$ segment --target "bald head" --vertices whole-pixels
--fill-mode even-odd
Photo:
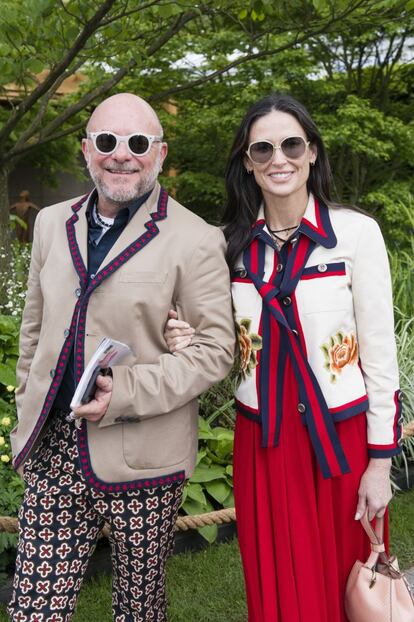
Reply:
[[[107,98],[95,109],[90,118],[86,128],[88,132],[93,132],[105,130],[110,130],[124,135],[139,131],[150,134],[159,135],[163,133],[161,124],[157,115],[154,110],[145,100],[140,97],[130,93],[120,93]]]

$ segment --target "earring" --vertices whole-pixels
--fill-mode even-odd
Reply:
[[[311,166],[315,166],[316,160],[312,161],[310,161],[310,164]]]
[[[249,175],[253,173],[253,169],[248,169],[246,168],[247,175],[248,173]]]

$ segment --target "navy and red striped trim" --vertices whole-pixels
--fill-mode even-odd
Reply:
[[[80,306],[80,301],[78,300],[73,314],[68,336],[64,342],[55,367],[55,373],[47,393],[41,410],[38,419],[32,432],[23,448],[15,458],[13,464],[15,470],[25,460],[43,427],[49,414],[58,390],[60,386],[69,358],[75,336],[76,322],[77,313]]]
[[[329,208],[315,197],[314,198],[314,203],[316,226],[307,219],[303,217],[298,230],[299,233],[303,233],[315,242],[326,248],[334,248],[338,242],[332,226],[329,215]]]
[[[397,455],[402,452],[401,442],[403,430],[402,405],[402,394],[399,389],[394,392],[394,398],[395,410],[393,426],[393,443],[386,445],[368,444],[368,455],[373,458],[385,458]]]
[[[287,355],[291,358],[299,390],[299,396],[305,408],[304,417],[318,461],[324,477],[333,477],[350,471],[348,464],[323,395],[316,378],[285,316],[279,301],[294,291],[308,258],[314,247],[314,243],[305,236],[301,236],[289,255],[281,287],[263,281],[262,270],[258,260],[261,246],[264,254],[268,240],[256,227],[254,238],[243,254],[243,262],[247,272],[263,300],[262,318],[263,324],[263,346],[261,352],[260,385],[260,410],[262,422],[262,446],[273,446],[277,443],[281,420],[281,408],[277,408],[275,404],[280,404],[283,387],[283,373],[279,373],[279,369],[284,369]],[[277,366],[273,365],[272,351],[277,347]]]
[[[328,409],[332,416],[334,421],[337,422],[345,420],[361,413],[366,412],[369,406],[368,395],[363,396],[340,406]]]
[[[258,409],[254,409],[246,405],[239,401],[240,400],[235,399],[235,407],[237,412],[247,418],[257,423],[261,423],[260,413]]]
[[[325,264],[327,270],[323,271],[320,270],[320,265],[311,266],[304,269],[300,280],[306,280],[316,278],[322,278],[334,276],[346,276],[345,262],[338,262],[334,263]]]
[[[69,246],[73,264],[78,275],[80,284],[82,291],[86,288],[88,277],[87,270],[83,261],[79,248],[75,233],[74,225],[79,219],[77,213],[90,195],[86,195],[71,207],[73,214],[66,223],[66,227]]]

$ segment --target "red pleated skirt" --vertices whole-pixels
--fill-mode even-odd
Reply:
[[[277,448],[261,448],[261,426],[241,415],[237,415],[234,452],[234,487],[238,535],[245,577],[249,622],[347,622],[343,604],[346,581],[354,562],[358,559],[365,561],[370,551],[369,541],[359,522],[354,520],[357,505],[359,482],[368,462],[365,412],[338,424],[337,431],[351,469],[350,474],[330,479],[323,479],[306,429],[297,410],[297,391],[295,378],[292,376],[283,413],[280,441]]]

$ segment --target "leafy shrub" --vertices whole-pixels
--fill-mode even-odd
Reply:
[[[21,478],[11,469],[11,450],[9,440],[9,434],[16,421],[15,402],[14,396],[16,381],[15,370],[18,354],[19,319],[17,317],[0,315],[0,488],[1,492],[0,499],[0,516],[15,516],[21,503],[24,489],[24,484]],[[4,577],[11,563],[14,559],[17,540],[17,535],[0,532],[0,579]]]
[[[398,353],[400,376],[401,387],[404,396],[403,409],[404,424],[414,421],[414,318],[408,318],[401,317],[396,324],[396,336]],[[397,467],[408,466],[408,462],[414,462],[414,437],[410,437],[405,440],[402,454],[394,459],[394,463]]]
[[[21,316],[25,300],[27,283],[27,278],[30,262],[31,246],[27,244],[22,244],[15,240],[11,246],[11,255],[7,264],[8,268],[0,274],[0,313],[13,316],[17,318]],[[4,251],[0,247],[0,258],[5,259]]]

